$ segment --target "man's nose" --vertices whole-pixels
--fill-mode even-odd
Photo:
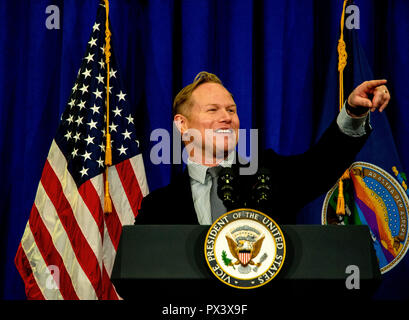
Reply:
[[[232,115],[228,110],[222,109],[221,108],[220,115],[220,122],[224,122],[229,123],[232,121]]]

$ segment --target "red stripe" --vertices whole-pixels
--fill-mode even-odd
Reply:
[[[132,166],[128,158],[128,160],[123,161],[115,166],[127,197],[133,211],[135,218],[138,213],[143,196],[139,186],[139,184],[134,172],[134,171]]]
[[[19,273],[22,278],[25,285],[25,290],[27,298],[31,300],[45,300],[44,296],[39,288],[35,279],[29,262],[22,247],[20,242],[15,258],[15,264],[17,269]]]
[[[112,243],[115,249],[116,252],[117,250],[122,230],[122,226],[115,207],[114,208],[114,204],[112,207],[112,213],[106,214],[104,216],[106,226]]]
[[[118,300],[119,298],[114,287],[106,270],[105,265],[103,265],[103,270],[104,290],[103,299],[106,300]]]
[[[101,239],[103,242],[104,234],[104,228],[103,209],[101,204],[101,200],[95,188],[90,180],[88,180],[80,186],[78,190],[84,202],[87,206],[95,221],[98,227],[100,233]]]
[[[63,261],[59,253],[55,248],[50,235],[42,219],[39,214],[38,210],[35,205],[33,205],[29,220],[30,228],[31,230],[38,248],[47,266],[54,265],[58,267],[60,276],[59,280],[60,286],[60,292],[64,299],[77,300],[79,299],[74,289],[69,275],[66,269]]]
[[[60,220],[67,233],[73,249],[78,261],[94,288],[98,298],[102,299],[102,292],[101,271],[95,254],[89,245],[87,240],[84,236],[76,220],[70,204],[66,198],[58,178],[47,160],[44,167],[43,174],[41,178],[41,182],[48,196],[52,202],[56,210]]]

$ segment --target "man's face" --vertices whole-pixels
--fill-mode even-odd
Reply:
[[[201,148],[202,153],[201,156],[205,156],[212,159],[216,158],[221,159],[227,156],[235,147],[238,141],[239,120],[236,105],[231,95],[222,85],[215,83],[204,83],[194,90],[191,97],[193,104],[190,110],[189,116],[185,117],[185,122],[182,126],[182,133],[188,132],[192,129],[196,129],[196,134],[200,134],[201,141],[196,138],[192,142],[197,150]],[[195,154],[195,158],[199,155]]]

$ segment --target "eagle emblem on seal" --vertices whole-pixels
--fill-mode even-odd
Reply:
[[[236,260],[234,263],[232,259],[227,258],[227,253],[223,250],[222,257],[225,264],[234,268],[238,265],[238,269],[240,273],[245,274],[258,270],[258,268],[267,257],[266,252],[262,255],[258,262],[253,261],[260,253],[265,236],[260,234],[258,231],[250,227],[241,227],[240,230],[232,230],[231,235],[226,235],[225,237],[227,241],[230,252]],[[254,265],[254,269],[250,267]]]

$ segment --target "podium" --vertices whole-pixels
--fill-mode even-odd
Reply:
[[[280,225],[285,237],[286,247],[286,255],[283,267],[276,277],[265,285],[254,289],[239,289],[228,286],[219,281],[211,272],[204,257],[204,241],[210,226],[190,225],[136,225],[123,227],[111,278],[120,296],[126,300],[131,300],[143,296],[149,299],[166,302],[179,298],[186,302],[201,302],[205,299],[211,299],[215,302],[234,302],[254,300],[267,302],[273,299],[286,300],[295,298],[304,300],[319,299],[332,300],[338,304],[341,298],[370,299],[380,283],[381,275],[369,231],[367,226]],[[350,276],[355,277],[354,288],[348,287],[347,283]],[[351,269],[355,270],[353,275]]]

